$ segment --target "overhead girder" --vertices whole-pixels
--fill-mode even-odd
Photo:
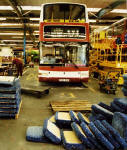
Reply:
[[[112,3],[106,7],[101,9],[100,11],[96,13],[96,15],[98,19],[101,18],[108,13],[118,6],[124,3],[126,3],[126,0],[116,0],[116,1]]]
[[[31,40],[33,40],[33,44],[35,45],[35,38],[33,34],[33,31],[30,26],[29,28],[26,24],[27,20],[26,22],[26,19],[24,19],[23,12],[21,7],[18,3],[17,0],[8,0],[8,1],[15,11],[17,15],[20,19],[21,21],[24,26],[24,31],[26,28],[26,31],[27,29],[30,35]]]

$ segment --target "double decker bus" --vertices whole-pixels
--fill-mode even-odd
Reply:
[[[87,8],[86,6],[82,4],[70,3],[51,3],[49,4],[42,4],[40,18],[40,30],[39,34],[40,48],[40,52],[39,77],[39,81],[42,82],[87,82],[89,77],[88,59],[89,55],[89,26]]]

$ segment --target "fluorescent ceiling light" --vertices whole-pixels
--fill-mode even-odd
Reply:
[[[41,19],[39,18],[30,18],[30,20],[40,21],[39,20]]]
[[[18,33],[14,32],[16,33],[0,33],[0,35],[25,35],[22,33]],[[29,35],[27,32],[26,35]],[[18,38],[18,37],[17,36],[17,38]]]
[[[14,9],[10,6],[0,6],[0,10],[12,10]]]
[[[110,12],[114,13],[127,13],[127,9],[115,9]]]
[[[39,30],[35,30],[34,33],[39,33]]]
[[[0,20],[6,20],[6,18],[0,18]]]
[[[102,8],[87,8],[88,12],[97,12]]]
[[[89,22],[96,22],[96,20],[92,19],[90,19]]]
[[[23,10],[41,10],[41,6],[21,6]]]

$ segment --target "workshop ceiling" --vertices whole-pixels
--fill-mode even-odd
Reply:
[[[65,0],[0,0],[0,46],[4,46],[6,45],[14,47],[18,46],[23,47],[24,27],[24,22],[23,24],[24,20],[27,28],[26,39],[27,47],[30,46],[36,46],[39,41],[38,42],[39,34],[39,26],[40,8],[41,4],[45,3],[56,2],[65,2]],[[112,6],[111,4],[117,1],[125,1],[123,0],[109,0],[111,1],[103,0],[66,0],[66,2],[69,2],[86,4],[88,8],[89,20],[90,18],[91,33],[94,29],[98,28],[108,26],[117,21],[123,18],[127,17],[127,2],[121,3],[122,4],[117,3],[118,5],[112,5],[116,8],[112,8],[110,7],[110,11],[106,14],[102,14],[103,12],[104,11],[98,12],[103,8],[107,8],[109,6]],[[97,18],[98,13],[99,12],[99,16],[101,13],[101,18]]]

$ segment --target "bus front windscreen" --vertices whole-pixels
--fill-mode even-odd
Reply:
[[[40,65],[49,65],[53,66],[58,65],[67,66],[65,65],[69,64],[67,65],[72,64],[72,65],[75,64],[79,66],[86,66],[87,64],[87,44],[85,45],[63,45],[59,43],[60,44],[48,45],[41,45],[40,52]]]
[[[86,17],[85,14],[85,7],[84,5],[74,4],[46,4],[44,7],[44,20],[57,20],[61,19],[65,20],[74,21],[74,20],[78,22],[79,21],[83,21],[87,20],[84,18]]]

